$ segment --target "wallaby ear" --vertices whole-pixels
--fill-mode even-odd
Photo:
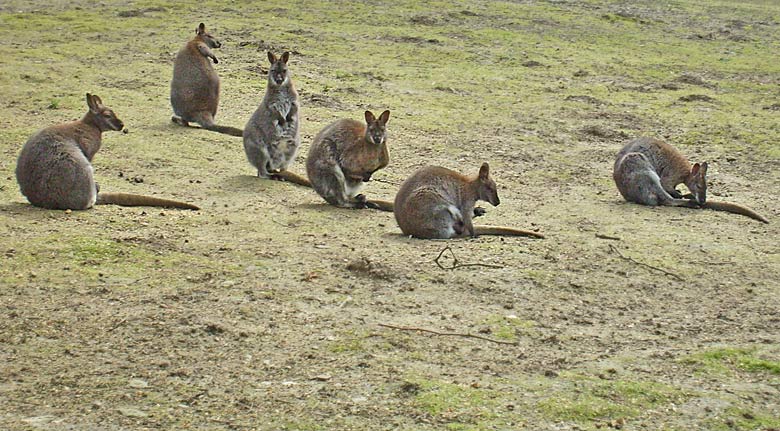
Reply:
[[[281,56],[281,61],[286,64],[288,64],[287,63],[289,59],[290,53],[288,52],[284,52]]]
[[[275,63],[277,60],[276,56],[270,51],[268,51],[268,60],[269,60],[271,64]]]
[[[486,162],[481,165],[479,172],[479,178],[482,180],[487,180],[489,177],[489,166],[487,162]]]
[[[379,117],[379,122],[384,125],[389,120],[390,112],[389,110],[385,110]]]
[[[374,114],[367,110],[364,115],[365,115],[365,119],[367,124],[370,124],[376,121],[376,116],[375,118]]]
[[[86,93],[86,101],[89,108],[91,112],[96,113],[99,111],[97,104],[95,100],[95,96],[91,95],[90,93]]]
[[[697,176],[699,173],[700,167],[701,167],[699,163],[694,163],[691,169],[691,176]]]
[[[94,100],[97,107],[101,107],[103,106],[102,101],[100,97],[96,95],[92,95],[93,100]]]
[[[700,168],[701,174],[700,174],[702,178],[706,177],[708,167],[708,163],[707,162],[703,162],[700,166],[701,166]]]
[[[204,23],[200,23],[198,27],[196,29],[196,34],[200,35],[205,33],[206,32],[205,25]]]

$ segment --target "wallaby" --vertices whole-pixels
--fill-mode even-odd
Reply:
[[[285,51],[278,59],[270,50],[267,57],[271,64],[268,74],[268,81],[264,98],[244,128],[243,135],[245,152],[249,161],[257,170],[257,177],[282,179],[306,186],[311,187],[311,183],[307,179],[286,170],[290,163],[294,160],[300,143],[299,122],[299,106],[298,95],[294,87],[287,65],[290,53]]]
[[[197,206],[186,203],[146,196],[118,193],[99,193],[99,188],[93,177],[92,159],[101,146],[101,133],[108,130],[118,131],[123,129],[124,124],[111,109],[103,105],[100,98],[87,93],[86,98],[89,110],[81,120],[52,126],[39,131],[26,142],[19,156],[16,169],[16,176],[22,194],[35,206],[52,209],[86,210],[97,204],[114,204],[128,206],[149,206],[168,207],[198,210]]]
[[[484,208],[474,207],[477,200],[487,201],[494,206],[500,205],[496,184],[490,176],[488,163],[483,163],[476,177],[468,177],[446,168],[435,166],[429,166],[419,169],[402,184],[395,198],[394,211],[396,221],[404,234],[425,239],[443,239],[459,237],[485,235],[526,236],[544,239],[544,235],[535,232],[495,226],[473,226],[473,218],[485,214]]]
[[[364,183],[370,181],[372,174],[388,165],[389,157],[386,142],[386,124],[391,113],[387,109],[377,118],[369,111],[365,111],[366,124],[350,119],[340,119],[327,126],[317,134],[310,148],[306,164],[308,177],[314,189],[330,204],[346,208],[371,208],[386,211],[394,211],[392,202],[367,200],[364,194],[357,194]]]
[[[613,178],[620,193],[627,201],[650,206],[664,205],[694,208],[704,208],[741,214],[766,223],[768,220],[749,208],[732,203],[706,201],[707,185],[706,175],[708,167],[707,162],[691,164],[680,152],[670,145],[660,140],[648,137],[641,137],[631,141],[623,147],[617,156],[613,170]],[[675,187],[682,182],[691,193],[683,196]]]
[[[175,123],[185,126],[189,126],[189,122],[197,122],[202,128],[239,137],[243,134],[243,130],[233,127],[216,125],[214,121],[218,107],[220,87],[220,80],[210,61],[212,59],[215,65],[219,61],[211,49],[220,47],[221,43],[207,32],[204,24],[200,23],[196,30],[196,36],[185,45],[178,53],[174,62],[173,78],[171,84],[171,104],[175,115],[170,119]]]

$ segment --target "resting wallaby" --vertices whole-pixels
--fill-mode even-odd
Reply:
[[[306,164],[308,177],[314,189],[330,204],[346,208],[370,208],[391,211],[393,206],[390,202],[367,200],[365,196],[358,193],[364,182],[368,182],[374,172],[387,166],[390,161],[386,143],[386,125],[391,111],[386,110],[377,118],[369,111],[365,111],[366,124],[350,119],[340,119],[327,126],[317,134],[310,148]]]
[[[670,145],[660,140],[648,137],[642,137],[629,141],[618,154],[613,169],[613,178],[621,194],[627,201],[652,206],[663,205],[693,208],[704,208],[741,214],[766,223],[769,221],[749,208],[732,203],[707,201],[706,196],[707,188],[706,175],[708,166],[706,162],[691,164],[680,152]],[[684,196],[675,187],[682,182],[691,193]]]
[[[490,176],[488,163],[483,163],[476,177],[467,177],[449,169],[436,166],[427,166],[417,171],[402,184],[395,198],[394,211],[396,221],[404,234],[425,239],[442,239],[458,237],[485,235],[524,236],[544,238],[543,234],[505,227],[483,226],[473,226],[473,217],[484,215],[484,208],[475,208],[476,200],[485,200],[495,207],[500,203],[495,182]]]
[[[112,130],[117,131],[122,130],[124,126],[122,122],[111,109],[103,105],[100,98],[87,93],[86,98],[89,110],[81,120],[52,126],[39,131],[26,142],[19,156],[16,169],[16,176],[22,194],[35,206],[51,209],[85,210],[96,204],[114,204],[128,206],[148,206],[169,207],[198,210],[197,206],[185,203],[145,196],[120,193],[98,193],[99,188],[93,177],[92,159],[101,146],[101,135],[103,131]]]
[[[298,95],[294,87],[287,65],[290,53],[285,51],[278,59],[273,53],[268,52],[268,58],[271,64],[268,74],[266,93],[261,103],[246,125],[243,132],[244,148],[249,162],[257,169],[258,177],[282,179],[306,186],[311,187],[311,183],[307,179],[286,170],[295,157],[300,143],[299,124],[299,106]]]
[[[244,131],[233,127],[216,125],[214,121],[219,101],[220,81],[218,76],[210,61],[218,64],[218,60],[210,48],[219,48],[222,44],[207,32],[204,24],[200,23],[196,30],[196,36],[191,40],[178,52],[174,64],[173,78],[171,84],[171,104],[175,115],[171,118],[173,122],[185,126],[189,126],[189,122],[195,122],[205,129],[241,137]]]

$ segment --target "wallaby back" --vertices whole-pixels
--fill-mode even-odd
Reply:
[[[262,101],[244,128],[243,135],[245,152],[250,163],[256,168],[259,177],[268,178],[271,174],[278,173],[285,170],[295,158],[300,143],[299,120],[299,104],[298,95],[294,87],[287,65],[290,53],[285,51],[278,59],[273,53],[268,52],[268,58],[271,64],[269,70],[265,95]]]
[[[49,127],[38,132],[29,139],[22,149],[17,162],[16,175],[21,192],[32,205],[50,209],[64,209],[83,210],[93,206],[97,198],[97,187],[93,177],[92,159],[101,146],[102,132],[108,130],[121,131],[124,126],[111,109],[103,105],[99,97],[87,93],[86,97],[89,110],[81,120]]]
[[[387,166],[389,162],[389,155],[386,143],[386,125],[391,111],[385,111],[377,118],[371,112],[365,111],[366,124],[350,119],[342,119],[328,125],[319,132],[311,145],[307,159],[307,173],[314,189],[330,204],[341,207],[356,208],[374,207],[366,204],[365,196],[358,193],[364,182],[368,182],[374,172]]]
[[[420,238],[448,238],[480,235],[519,235],[541,237],[539,234],[508,228],[486,226],[477,228],[473,224],[474,207],[477,200],[485,200],[496,206],[500,204],[495,183],[490,176],[488,163],[484,163],[475,177],[467,177],[457,172],[439,166],[428,166],[417,171],[402,184],[395,198],[394,211],[396,221],[404,234]]]

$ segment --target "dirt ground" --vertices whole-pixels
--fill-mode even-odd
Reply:
[[[209,1],[190,6],[167,1],[8,1],[0,3],[0,260],[0,429],[9,430],[695,430],[780,430],[780,124],[780,5],[770,1],[486,1],[431,2]],[[290,69],[301,98],[302,148],[292,170],[301,173],[312,136],[331,121],[389,109],[388,138],[391,161],[364,189],[369,198],[392,200],[399,184],[418,167],[434,164],[472,174],[489,161],[502,202],[478,222],[538,230],[546,239],[486,237],[447,241],[415,240],[402,236],[391,213],[331,208],[310,189],[256,178],[244,155],[241,139],[171,124],[168,95],[173,58],[201,21],[223,43],[216,68],[223,82],[218,123],[242,128],[263,96],[268,51],[291,51]],[[20,148],[41,127],[78,118],[86,111],[84,92],[97,93],[126,124],[129,134],[107,132],[93,165],[102,190],[140,193],[192,201],[203,208],[197,212],[105,206],[78,213],[32,208],[18,191],[14,171]],[[694,161],[709,161],[709,198],[746,204],[770,219],[770,225],[718,211],[644,207],[623,202],[610,177],[614,156],[626,141],[642,134],[666,139]]]

